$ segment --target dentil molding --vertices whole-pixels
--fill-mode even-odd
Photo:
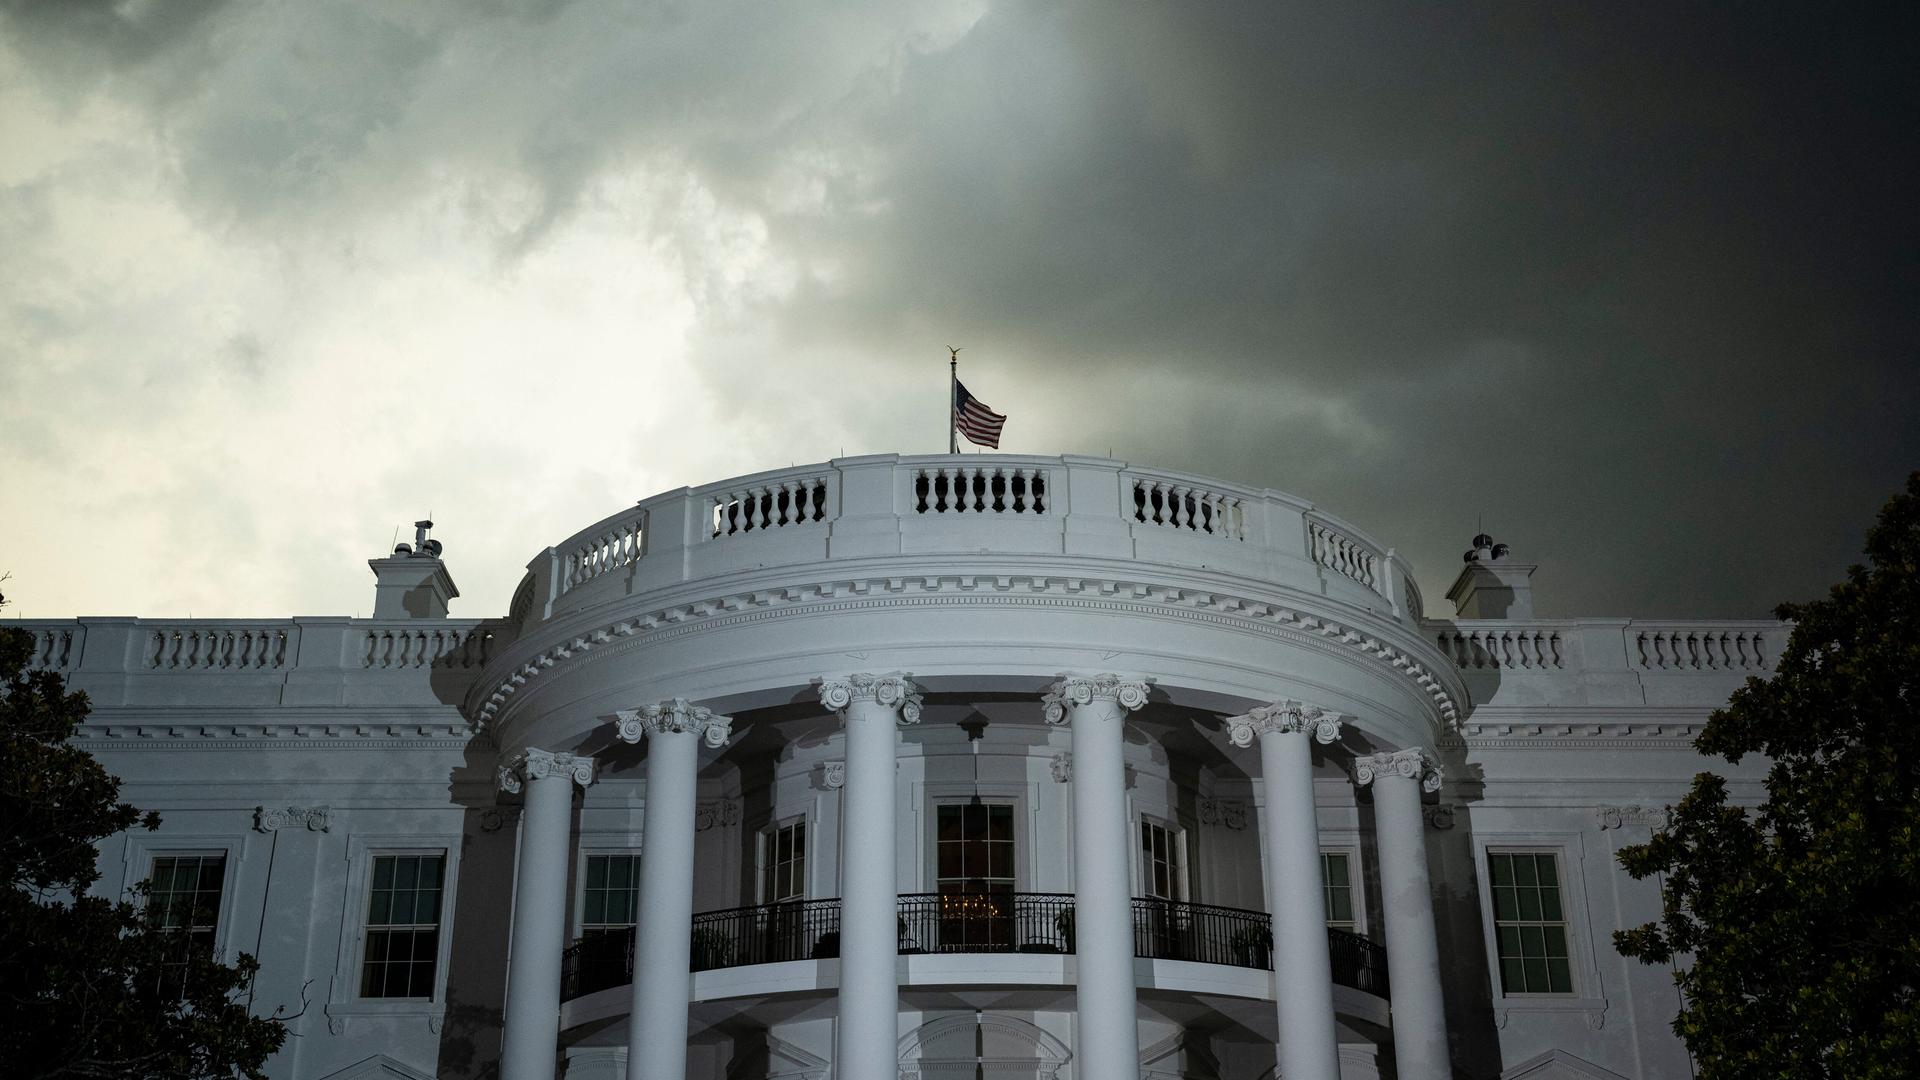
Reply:
[[[560,667],[584,662],[594,654],[720,627],[774,618],[791,611],[814,613],[908,607],[923,609],[930,597],[949,607],[1006,606],[1072,608],[1201,621],[1236,629],[1268,633],[1331,650],[1356,652],[1367,662],[1382,664],[1416,684],[1448,726],[1459,722],[1463,710],[1433,671],[1400,648],[1353,624],[1230,593],[1092,576],[940,574],[935,573],[835,580],[744,591],[666,607],[578,632],[524,660],[473,700],[471,716],[481,728],[490,725],[515,694]]]

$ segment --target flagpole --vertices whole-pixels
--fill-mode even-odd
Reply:
[[[957,454],[957,350],[950,350],[950,379],[949,416],[950,454]]]

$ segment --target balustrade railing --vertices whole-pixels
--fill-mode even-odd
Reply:
[[[710,495],[709,519],[710,537],[717,538],[790,526],[817,523],[826,519],[828,504],[828,481],[823,477],[804,477],[770,481]]]
[[[1323,567],[1350,578],[1372,589],[1379,589],[1378,555],[1356,539],[1329,523],[1311,518],[1307,521],[1310,554],[1313,560]]]
[[[1639,669],[1649,671],[1700,671],[1765,673],[1773,666],[1762,630],[1700,627],[1696,628],[1652,628],[1636,630],[1629,651],[1629,661]]]
[[[957,465],[941,467],[918,466],[913,469],[913,511],[917,514],[1037,515],[1047,513],[1047,484],[1045,470],[1023,466],[977,465]]]
[[[27,665],[29,670],[67,671],[78,661],[83,631],[75,626],[28,630],[32,640]]]
[[[1072,894],[983,891],[901,895],[897,905],[898,948],[902,954],[949,953],[1017,953],[1070,954],[1075,948],[1074,901]],[[763,904],[694,915],[689,968],[701,971],[777,962],[839,957],[841,901],[836,898]],[[1132,905],[1134,954],[1140,958],[1189,961],[1264,970],[1271,969],[1271,917],[1262,912],[1153,898],[1134,898]],[[563,954],[563,1000],[628,984],[632,976],[633,930],[597,932],[574,943]],[[1333,981],[1384,997],[1388,992],[1385,948],[1358,934],[1329,928],[1328,937]]]
[[[564,594],[602,575],[632,564],[642,556],[644,549],[645,511],[634,508],[599,523],[565,542],[559,550],[561,562],[558,593]]]
[[[1240,496],[1187,483],[1142,476],[1129,477],[1131,516],[1135,522],[1238,541],[1246,538],[1244,501]]]
[[[280,626],[257,627],[192,625],[172,628],[157,628],[150,631],[146,655],[146,667],[157,670],[244,671],[280,670],[289,664],[289,632]]]
[[[461,628],[442,628],[412,624],[370,628],[365,631],[365,651],[362,658],[363,667],[371,669],[414,669],[434,667],[473,669],[483,666],[491,654],[492,631],[486,627]]]
[[[1562,632],[1558,629],[1520,626],[1441,630],[1435,637],[1440,650],[1458,667],[1467,670],[1560,670],[1564,665]]]

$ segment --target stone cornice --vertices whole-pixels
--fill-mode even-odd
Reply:
[[[693,733],[699,735],[708,746],[716,749],[724,746],[730,735],[732,718],[715,714],[707,707],[691,703],[682,697],[617,713],[617,737],[624,742],[637,743],[645,736],[657,736],[668,733]]]
[[[1147,700],[1148,684],[1145,680],[1127,679],[1112,672],[1090,676],[1063,675],[1051,685],[1043,697],[1043,714],[1047,723],[1058,725],[1067,722],[1069,706],[1084,706],[1096,700],[1112,701],[1121,710],[1130,712],[1142,708]]]
[[[1418,779],[1422,791],[1432,793],[1441,789],[1443,778],[1439,765],[1423,750],[1415,748],[1392,752],[1384,752],[1355,757],[1355,781],[1362,787],[1370,785],[1378,776],[1393,775],[1409,779]]]
[[[908,724],[918,723],[921,713],[922,697],[910,679],[899,675],[876,676],[870,673],[855,673],[843,676],[821,678],[816,684],[817,693],[823,705],[835,712],[843,712],[856,702],[872,703],[896,712],[898,721]]]
[[[308,749],[447,750],[491,746],[490,736],[474,733],[464,721],[452,723],[316,722],[160,722],[143,723],[86,724],[79,727],[73,739],[93,752],[145,749],[196,750]]]
[[[1345,718],[1341,715],[1314,705],[1292,700],[1284,700],[1257,708],[1244,715],[1228,718],[1229,741],[1240,747],[1251,746],[1258,735],[1269,733],[1310,733],[1314,740],[1324,745],[1330,745],[1338,738]]]
[[[743,625],[769,618],[903,607],[1037,607],[1070,608],[1205,622],[1240,631],[1276,636],[1290,643],[1383,666],[1412,683],[1433,708],[1437,719],[1449,727],[1460,720],[1464,706],[1444,680],[1459,677],[1449,669],[1441,676],[1407,651],[1421,640],[1403,627],[1363,628],[1360,623],[1301,610],[1300,606],[1237,595],[1233,589],[1184,587],[1090,574],[1049,573],[993,574],[932,572],[836,579],[737,591],[652,609],[643,614],[587,623],[555,643],[528,653],[516,649],[504,676],[496,666],[476,685],[467,710],[479,726],[490,726],[523,689],[557,671],[648,644],[706,630]],[[1315,597],[1315,607],[1340,607],[1335,601]]]

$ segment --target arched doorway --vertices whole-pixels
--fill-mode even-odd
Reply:
[[[1062,1069],[1073,1056],[1063,1042],[1032,1023],[1017,1018],[977,1012],[943,1017],[926,1023],[900,1039],[898,1060],[901,1080],[1060,1080]]]

